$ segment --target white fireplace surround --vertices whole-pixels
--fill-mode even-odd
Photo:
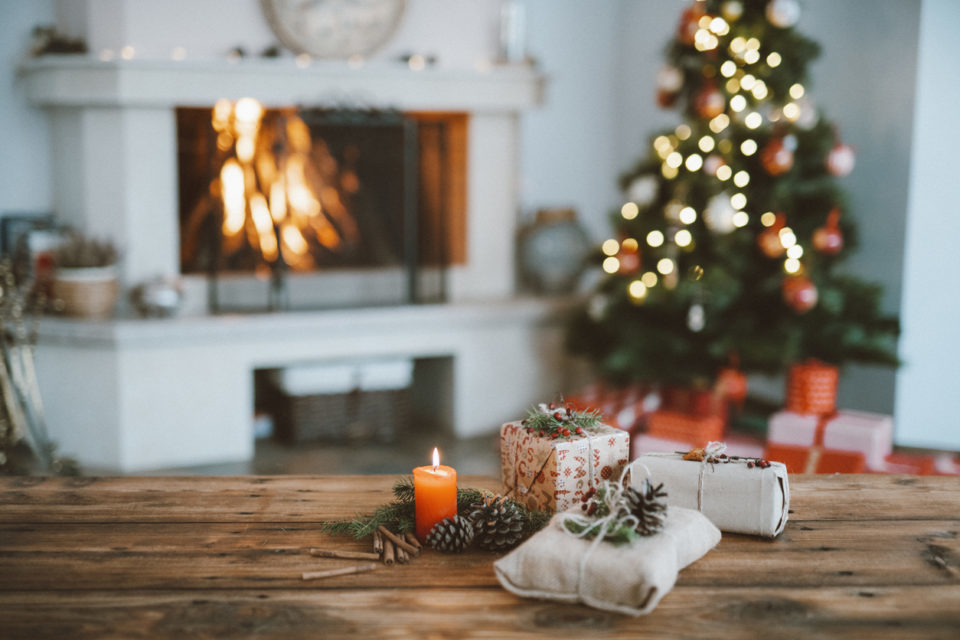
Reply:
[[[38,367],[49,426],[62,451],[89,467],[128,471],[249,459],[253,452],[253,370],[296,364],[404,356],[419,362],[414,383],[423,408],[464,436],[480,433],[516,416],[534,401],[564,389],[559,313],[564,302],[515,298],[515,241],[518,213],[518,130],[521,111],[541,103],[545,79],[528,66],[493,66],[485,70],[410,69],[398,63],[370,63],[358,69],[343,63],[315,63],[303,68],[290,59],[225,61],[101,60],[83,56],[48,56],[27,62],[20,73],[29,101],[50,113],[54,145],[54,204],[59,219],[85,231],[114,238],[124,251],[123,279],[126,286],[179,271],[175,108],[212,106],[218,98],[254,97],[268,107],[295,105],[318,106],[347,102],[412,111],[468,113],[467,261],[447,270],[449,304],[368,309],[209,317],[203,314],[202,278],[193,279],[186,310],[180,317],[161,320],[118,319],[99,323],[54,319],[41,322]]]

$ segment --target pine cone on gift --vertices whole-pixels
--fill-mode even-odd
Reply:
[[[639,491],[633,487],[627,487],[623,493],[626,509],[638,519],[637,532],[644,536],[653,535],[662,529],[667,506],[665,500],[667,493],[662,490],[663,484],[661,483],[655,487],[645,478]]]
[[[471,544],[474,538],[474,529],[472,524],[469,520],[458,515],[454,515],[443,520],[434,525],[427,536],[426,542],[435,549],[442,552],[461,552]]]
[[[482,548],[493,551],[505,551],[517,545],[523,539],[524,520],[523,516],[516,504],[501,495],[497,495],[484,499],[483,503],[474,505],[470,515],[474,528],[478,545]]]

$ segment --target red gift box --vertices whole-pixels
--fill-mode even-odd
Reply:
[[[798,474],[807,473],[827,474],[836,473],[864,473],[866,469],[865,458],[861,452],[827,450],[816,447],[811,448],[787,445],[767,444],[764,453],[764,459],[781,462],[786,465],[788,473]]]
[[[724,420],[718,416],[698,416],[667,410],[659,410],[650,413],[647,419],[647,426],[646,433],[651,436],[675,441],[701,443],[700,447],[711,441],[719,441],[723,439],[724,431]]]
[[[662,409],[669,411],[686,414],[698,417],[725,416],[725,405],[724,398],[718,393],[713,390],[705,390],[683,387],[666,387],[662,393]]]
[[[931,475],[935,473],[935,469],[936,461],[934,456],[925,454],[892,453],[885,458],[883,466],[879,470],[884,473],[893,474],[927,475]]]
[[[798,363],[791,366],[788,375],[788,381],[786,391],[786,409],[793,412],[803,414],[826,415],[835,412],[839,371],[836,367],[820,362],[811,360],[803,363]]]

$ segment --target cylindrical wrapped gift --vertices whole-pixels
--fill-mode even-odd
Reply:
[[[699,510],[722,531],[772,537],[777,536],[783,529],[788,519],[789,503],[789,486],[786,466],[778,462],[771,462],[763,468],[757,459],[707,456],[703,461],[685,460],[682,453],[648,453],[640,456],[631,464],[631,484],[638,488],[648,475],[652,483],[663,483],[669,505]]]
[[[839,374],[837,367],[813,360],[792,365],[788,373],[788,380],[786,392],[786,409],[793,412],[803,414],[826,415],[835,412],[838,380]]]

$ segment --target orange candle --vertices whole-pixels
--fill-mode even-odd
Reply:
[[[413,468],[415,496],[416,534],[419,540],[424,542],[432,527],[438,522],[457,514],[457,501],[456,470],[449,466],[439,465],[439,451],[435,448],[433,452],[433,465]]]

